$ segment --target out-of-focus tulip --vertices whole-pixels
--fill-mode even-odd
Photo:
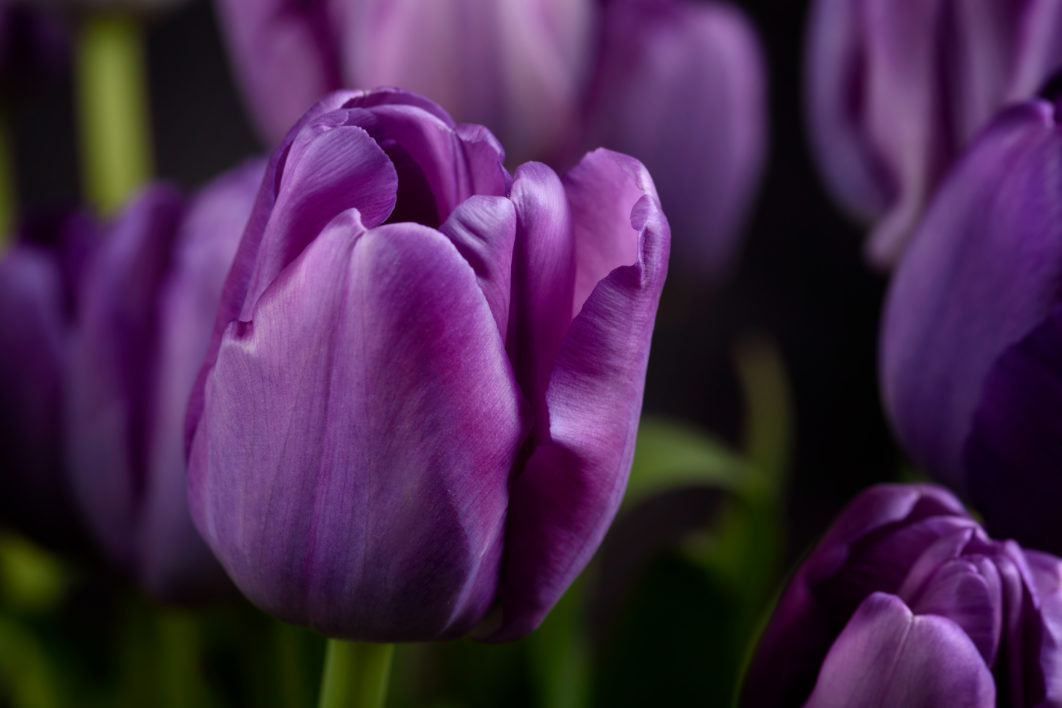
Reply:
[[[339,637],[386,641],[433,639],[469,633],[500,641],[531,631],[587,562],[617,510],[631,463],[653,322],[666,270],[669,234],[650,176],[637,160],[602,149],[589,154],[561,178],[544,164],[526,163],[510,178],[497,140],[482,126],[457,125],[431,101],[398,90],[330,94],[302,119],[275,152],[224,291],[212,346],[189,410],[190,455],[189,496],[194,521],[234,581],[252,601],[277,616]]]
[[[1059,434],[1062,429],[1062,345],[1058,344],[1062,273],[1062,137],[1057,122],[1057,109],[1044,102],[1031,102],[1006,109],[976,141],[941,186],[894,277],[883,320],[881,359],[882,393],[898,437],[919,465],[966,496],[985,514],[989,529],[1029,546],[1062,553],[1062,523],[1057,512],[1062,502],[1062,477],[1057,468]]]
[[[78,545],[80,530],[63,467],[62,416],[70,338],[76,316],[77,300],[75,295],[95,248],[96,224],[80,212],[36,220],[25,228],[0,261],[0,387],[0,523],[6,523],[49,545],[68,548]]]
[[[992,541],[949,492],[929,485],[879,485],[864,492],[847,507],[791,580],[762,636],[746,678],[742,704],[751,707],[794,706],[998,706],[1021,707],[1062,705],[1062,559],[1022,548],[1012,541]]]
[[[91,531],[107,554],[157,597],[176,600],[197,598],[224,584],[224,576],[189,520],[185,491],[184,416],[191,389],[207,348],[222,287],[261,180],[265,163],[255,160],[213,181],[188,203],[169,187],[150,186],[133,199],[105,234],[81,292],[81,310],[72,349],[69,404],[67,410],[68,461],[76,496]]]
[[[742,15],[727,5],[689,0],[454,0],[426,3],[415,0],[312,0],[298,4],[282,0],[218,0],[219,14],[250,111],[268,141],[277,141],[310,104],[330,89],[392,85],[420,93],[443,106],[456,120],[484,124],[502,140],[513,164],[529,159],[541,160],[562,171],[587,150],[601,146],[629,153],[645,163],[655,176],[676,236],[677,262],[692,276],[716,275],[731,262],[743,217],[758,179],[766,133],[762,60],[756,37]]]
[[[810,15],[806,75],[808,120],[811,141],[826,183],[842,206],[858,217],[875,224],[868,243],[868,256],[879,265],[889,267],[898,260],[938,183],[968,143],[1006,101],[1032,98],[1062,65],[1062,7],[1054,0],[1000,0],[996,2],[965,2],[961,0],[817,0]]]

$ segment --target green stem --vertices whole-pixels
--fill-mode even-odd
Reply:
[[[394,646],[389,644],[354,643],[329,638],[327,647],[318,708],[381,708],[385,703],[390,668]]]
[[[87,199],[105,214],[116,210],[133,191],[151,175],[152,163],[141,21],[134,15],[120,11],[102,10],[89,13],[82,21],[77,44],[75,65],[82,159],[83,186]]]

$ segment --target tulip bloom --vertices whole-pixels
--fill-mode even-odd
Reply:
[[[717,274],[733,260],[740,225],[758,180],[765,145],[764,69],[757,38],[742,14],[727,5],[691,0],[524,0],[452,0],[425,3],[418,0],[312,0],[295,4],[284,0],[218,0],[220,21],[251,115],[270,144],[279,140],[304,110],[327,91],[347,87],[400,86],[431,98],[458,120],[484,124],[501,139],[514,163],[539,159],[560,170],[572,165],[586,150],[602,146],[628,153],[647,164],[659,184],[661,199],[676,232],[677,261],[697,276]]]
[[[929,485],[879,485],[863,492],[843,512],[791,580],[762,636],[746,678],[742,706],[757,707],[802,705],[814,708],[822,706],[1042,706],[1062,703],[1062,559],[989,538],[948,491]]]
[[[510,178],[497,140],[482,126],[457,125],[433,103],[404,91],[381,90],[330,94],[297,124],[274,154],[224,291],[213,343],[189,408],[190,450],[189,498],[195,523],[238,587],[256,604],[279,617],[338,637],[382,641],[421,640],[476,633],[492,639],[511,639],[533,629],[593,554],[619,504],[631,463],[654,316],[666,271],[669,232],[650,178],[637,160],[601,149],[588,155],[561,178],[543,164],[526,163]]]
[[[94,251],[97,227],[87,215],[78,212],[50,217],[25,226],[17,239],[0,260],[0,362],[0,442],[0,520],[49,545],[67,548],[76,546],[81,534],[63,467],[62,411],[65,399],[69,346],[78,307],[76,294]]]
[[[894,278],[884,314],[881,344],[881,376],[883,397],[899,439],[919,465],[966,496],[985,514],[990,529],[1027,545],[1062,553],[1062,530],[1057,513],[1062,500],[1062,478],[1057,469],[1057,443],[1062,425],[1062,392],[1056,383],[1062,370],[1062,346],[1059,339],[1062,269],[1062,221],[1059,217],[1059,166],[1062,161],[1062,144],[1057,109],[1045,102],[1032,102],[1009,108],[982,134],[940,188]]]
[[[806,70],[807,108],[811,141],[827,186],[840,204],[859,218],[875,224],[868,243],[868,256],[877,264],[890,267],[898,260],[939,181],[976,133],[981,130],[1005,102],[1033,97],[1062,65],[1062,6],[1054,0],[1003,0],[988,2],[956,2],[952,0],[817,0],[810,15]]]
[[[187,204],[170,187],[147,187],[127,206],[104,235],[80,293],[81,308],[72,346],[67,414],[68,463],[76,496],[91,532],[110,558],[135,576],[148,591],[164,599],[193,599],[224,585],[224,576],[189,520],[185,491],[184,416],[190,391],[208,344],[221,288],[250,210],[264,167],[261,161],[247,164],[212,182]]]

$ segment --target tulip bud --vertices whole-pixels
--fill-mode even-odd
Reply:
[[[0,362],[0,444],[0,520],[46,544],[62,548],[76,547],[81,534],[63,465],[62,411],[65,399],[69,344],[79,303],[76,294],[95,248],[96,225],[83,213],[55,215],[28,224],[0,261]]]
[[[587,147],[601,145],[639,157],[653,174],[675,237],[676,262],[685,264],[685,273],[701,278],[722,273],[733,263],[741,225],[758,182],[766,142],[765,75],[758,39],[744,15],[728,4],[679,0],[611,0],[604,5],[602,50],[598,59],[587,120]]]
[[[380,641],[423,640],[468,634],[507,640],[532,630],[593,554],[619,504],[631,463],[654,316],[665,275],[669,232],[650,178],[638,161],[603,149],[588,155],[562,178],[543,164],[527,163],[509,177],[498,141],[482,126],[459,125],[427,99],[397,90],[336,93],[325,98],[293,128],[271,159],[256,206],[226,284],[211,349],[189,408],[190,454],[189,497],[194,521],[238,587],[256,604],[279,617],[339,637]]]
[[[982,133],[941,186],[894,277],[885,308],[881,342],[881,381],[884,401],[900,440],[919,465],[969,498],[985,515],[990,530],[1035,547],[1062,553],[1062,532],[1057,511],[1062,501],[1062,477],[1056,469],[1057,443],[1062,426],[1062,391],[1055,382],[1062,373],[1062,345],[1057,344],[1062,273],[1062,220],[1059,209],[1062,138],[1057,125],[1057,110],[1043,101],[1008,108]]]
[[[207,345],[221,289],[261,178],[264,164],[253,161],[211,183],[187,205],[173,190],[159,185],[144,189],[121,213],[105,235],[82,289],[82,309],[74,338],[70,374],[70,400],[67,409],[68,460],[78,501],[94,536],[108,555],[157,597],[175,600],[193,599],[223,584],[224,576],[191,523],[186,504],[183,422],[189,394]]]
[[[810,706],[1030,706],[1057,705],[1062,700],[1060,634],[1062,615],[1062,559],[989,538],[946,490],[928,485],[880,485],[864,491],[843,512],[789,582],[764,632],[746,677],[742,705],[756,707],[801,705]]]
[[[1062,44],[1062,15],[1055,0],[1005,0],[998,2],[957,2],[953,0],[817,0],[810,16],[806,72],[808,123],[812,145],[827,185],[841,205],[858,217],[876,223],[867,246],[870,258],[881,266],[892,266],[899,258],[936,185],[968,143],[1006,101],[1031,98],[1062,65],[1062,50],[1048,48]]]

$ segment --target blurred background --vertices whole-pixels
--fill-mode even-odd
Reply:
[[[748,220],[738,266],[724,281],[696,289],[667,288],[657,321],[643,407],[647,420],[670,420],[711,441],[703,450],[696,441],[682,448],[709,467],[727,466],[726,451],[747,450],[750,414],[765,432],[782,495],[771,513],[739,500],[723,485],[679,479],[624,507],[600,554],[538,632],[511,645],[483,645],[468,641],[399,647],[390,690],[392,706],[722,705],[730,701],[754,631],[789,569],[851,497],[872,482],[896,479],[902,462],[881,412],[876,377],[878,319],[886,281],[863,262],[862,230],[831,206],[810,160],[800,106],[806,2],[739,1],[761,35],[768,62],[769,146],[762,182]],[[3,563],[3,624],[0,628],[0,705],[309,705],[316,694],[323,643],[314,633],[283,627],[242,603],[189,610],[163,610],[119,583],[69,566],[15,538],[8,538]],[[156,172],[183,187],[193,189],[247,156],[265,152],[244,114],[209,1],[195,0],[163,13],[150,25],[147,47]],[[19,200],[28,213],[80,200],[72,82],[66,74],[12,106]],[[670,465],[672,425],[655,437],[650,425],[633,474],[647,474]],[[759,398],[742,366],[769,372],[752,379],[771,382]]]

